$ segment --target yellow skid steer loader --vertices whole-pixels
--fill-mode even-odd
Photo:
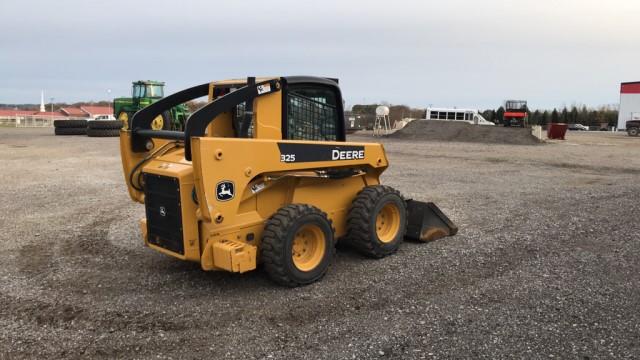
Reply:
[[[395,252],[405,236],[424,241],[455,234],[458,229],[434,204],[405,200],[396,189],[380,184],[379,176],[389,166],[382,144],[346,142],[343,103],[337,79],[293,76],[287,77],[230,80],[207,83],[178,92],[152,104],[134,114],[129,129],[121,131],[120,142],[123,169],[131,199],[145,205],[146,218],[139,222],[145,244],[152,249],[183,260],[199,262],[203,270],[223,270],[242,273],[255,269],[260,262],[274,282],[288,286],[299,286],[317,281],[326,273],[334,254],[337,241],[346,243],[365,255],[379,259]],[[207,95],[208,103],[188,117],[184,132],[150,129],[153,119],[174,106]]]

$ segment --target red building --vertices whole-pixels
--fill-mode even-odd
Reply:
[[[86,118],[95,118],[101,115],[112,115],[113,111],[111,106],[98,106],[86,105],[88,106],[72,107],[61,107],[58,111],[50,112],[45,112],[29,110],[22,110],[0,109],[0,117],[54,117],[58,118],[63,117]]]

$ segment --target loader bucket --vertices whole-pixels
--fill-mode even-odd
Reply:
[[[439,239],[443,237],[456,235],[458,228],[432,201],[427,203],[413,200],[407,200],[408,222],[407,228],[405,236],[410,239],[424,242]]]

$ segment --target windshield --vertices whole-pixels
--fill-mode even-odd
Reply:
[[[143,92],[144,87],[141,85],[134,85],[133,88],[132,92],[132,96],[135,98],[139,98],[143,96],[144,95]]]
[[[148,85],[147,88],[147,92],[146,96],[149,97],[163,97],[163,87],[159,85]]]
[[[133,91],[132,96],[135,98],[141,98],[146,97],[159,98],[164,96],[163,91],[163,85],[151,85],[135,84],[133,87]]]
[[[525,110],[527,105],[527,102],[525,101],[509,100],[511,101],[507,101],[505,107],[508,110]]]

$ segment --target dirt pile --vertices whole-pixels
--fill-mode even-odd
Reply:
[[[531,134],[531,130],[527,128],[514,128],[498,126],[474,125],[463,122],[428,120],[416,120],[411,122],[401,129],[390,135],[388,137],[400,139],[423,140],[450,141],[504,144],[531,145],[540,144],[539,140]]]

